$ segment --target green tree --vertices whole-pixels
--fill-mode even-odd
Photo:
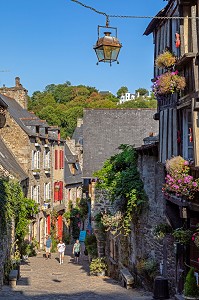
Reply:
[[[128,88],[126,86],[122,86],[117,92],[117,98],[120,98],[122,94],[124,94],[128,92]]]
[[[148,95],[149,91],[147,89],[143,88],[139,88],[135,91],[137,95],[139,93],[140,96],[143,96]]]
[[[191,267],[186,277],[184,287],[184,296],[191,297],[195,297],[199,296],[199,289],[197,285],[196,278],[194,274],[194,269],[195,268]]]
[[[52,125],[61,126],[61,124],[60,117],[58,113],[56,113],[56,108],[52,106],[49,105],[45,107],[39,111],[37,115],[38,115],[39,118],[47,120],[48,124],[54,126]]]

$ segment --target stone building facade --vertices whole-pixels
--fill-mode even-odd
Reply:
[[[40,120],[35,114],[27,111],[27,91],[20,83],[20,79],[16,77],[16,86],[12,88],[3,87],[0,91],[0,95],[1,101],[7,105],[6,122],[4,127],[0,129],[0,134],[3,141],[13,154],[15,158],[23,169],[27,174],[29,179],[29,184],[27,196],[33,199],[38,203],[40,210],[38,215],[32,223],[30,227],[30,232],[29,239],[35,238],[39,241],[40,249],[44,246],[46,234],[50,234],[51,216],[51,211],[55,207],[58,215],[56,227],[58,235],[61,236],[63,231],[63,224],[62,215],[65,209],[64,198],[65,198],[64,189],[64,141],[60,139],[60,133],[59,129],[50,127],[44,120]]]
[[[16,160],[12,153],[6,146],[0,136],[0,181],[2,177],[3,178],[14,180],[16,180],[20,183],[24,193],[24,195],[27,195],[28,187],[28,175],[24,171]],[[9,260],[10,256],[11,247],[10,246],[14,240],[13,227],[11,229],[10,224],[5,228],[2,224],[0,219],[0,290],[3,283],[5,262]],[[0,101],[1,108],[0,115],[1,121],[2,113],[5,119],[2,123],[0,127],[3,128],[6,122],[7,106],[4,102]]]

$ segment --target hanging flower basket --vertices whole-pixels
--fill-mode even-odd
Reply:
[[[185,89],[186,83],[185,77],[178,75],[178,71],[174,71],[176,72],[167,72],[157,77],[157,78],[152,87],[155,95],[174,94],[172,93],[178,92]]]
[[[196,224],[196,231],[197,232],[193,233],[192,237],[192,241],[193,241],[197,248],[199,248],[199,224]]]
[[[175,65],[176,61],[176,57],[170,52],[168,51],[163,52],[162,54],[158,55],[155,61],[155,65],[159,68],[169,68]]]
[[[185,197],[189,200],[193,199],[195,195],[195,193],[199,191],[199,178],[195,179],[194,180],[193,176],[189,175],[190,171],[189,162],[185,160],[180,156],[176,156],[166,161],[166,168],[167,174],[165,179],[165,183],[162,189],[163,193],[168,194],[172,194],[178,197]]]

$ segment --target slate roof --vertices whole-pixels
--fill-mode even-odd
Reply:
[[[163,21],[160,19],[158,19],[154,18],[149,24],[146,29],[143,35],[148,35],[152,33],[157,26],[158,28],[158,24]],[[173,0],[170,0],[168,4],[160,11],[158,13],[156,16],[157,17],[162,17],[166,16],[166,14],[169,9],[171,4],[172,4]]]
[[[66,185],[70,185],[78,183],[82,183],[82,172],[79,164],[77,160],[77,155],[73,155],[70,150],[68,146],[65,143],[65,160],[64,173],[64,177]],[[75,164],[76,166],[75,174],[73,175],[70,170],[70,164]]]
[[[153,133],[153,135],[157,135],[159,131],[159,123],[153,119],[153,115],[156,113],[156,109],[84,109],[83,124],[83,137],[84,141],[83,150],[83,178],[92,178],[95,171],[101,169],[106,159],[119,152],[118,146],[122,144],[129,144],[140,148],[143,144],[143,139]]]
[[[83,125],[82,123],[80,127],[76,127],[74,132],[72,136],[72,139],[75,140],[75,144],[78,144],[83,145]]]
[[[14,99],[1,94],[0,95],[0,103],[2,102],[1,101],[7,105],[7,109],[10,114],[21,128],[30,136],[38,136],[45,137],[45,135],[41,133],[39,135],[28,127],[29,126],[39,126],[43,128],[48,127],[48,131],[52,131],[56,129],[56,130],[59,128],[52,127],[54,128],[50,128],[50,127],[46,121],[39,118],[32,112],[30,112],[26,109],[22,108],[20,104],[15,100]],[[49,135],[49,139],[57,140],[57,136],[52,133],[54,132],[50,132]]]
[[[5,170],[6,170],[19,180],[21,181],[27,179],[28,177],[28,176],[23,170],[20,166],[18,162],[16,160],[14,156],[6,146],[1,138],[0,139],[0,165],[2,165]]]

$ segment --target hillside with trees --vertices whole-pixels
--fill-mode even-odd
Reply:
[[[117,97],[109,92],[99,92],[95,87],[85,86],[84,85],[72,86],[70,82],[67,81],[63,84],[53,84],[47,85],[43,91],[35,91],[29,99],[28,104],[28,110],[33,111],[38,117],[47,121],[49,125],[55,125],[60,127],[62,137],[71,136],[76,126],[77,118],[83,117],[83,108],[116,108],[118,109],[123,108],[156,108],[157,104],[153,96],[145,98],[142,96],[133,100],[120,105],[118,105],[118,99],[121,93],[128,91],[127,87],[120,88],[117,93]]]

